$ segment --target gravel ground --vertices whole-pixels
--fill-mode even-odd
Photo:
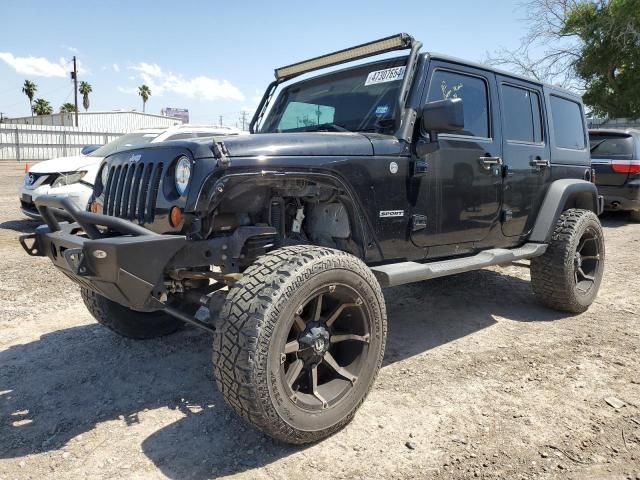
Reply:
[[[15,241],[20,233],[32,231],[36,224],[24,218],[17,208],[16,190],[22,176],[21,167],[0,163],[0,370],[0,479],[29,478],[150,478],[201,479],[228,476],[245,479],[376,478],[640,479],[639,263],[640,227],[621,215],[604,217],[608,263],[599,297],[588,312],[574,317],[536,305],[529,286],[528,269],[515,267],[492,269],[386,290],[389,319],[389,339],[384,365],[367,401],[347,428],[321,443],[303,448],[281,445],[243,424],[224,403],[212,379],[210,338],[192,328],[163,339],[138,342],[117,337],[95,323],[82,305],[78,289],[43,258],[28,257]],[[619,399],[625,405],[614,408],[604,399]]]

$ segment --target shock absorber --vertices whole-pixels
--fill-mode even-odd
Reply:
[[[273,197],[270,202],[269,217],[270,225],[275,228],[278,233],[276,240],[277,247],[282,244],[286,234],[285,229],[285,203],[283,198],[279,197]]]

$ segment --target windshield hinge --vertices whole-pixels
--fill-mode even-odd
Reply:
[[[224,143],[225,142],[216,142],[214,141],[212,145],[212,151],[214,156],[217,160],[218,167],[225,168],[229,167],[230,164],[229,153]]]

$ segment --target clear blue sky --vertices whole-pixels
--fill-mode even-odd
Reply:
[[[68,75],[71,57],[75,54],[81,63],[80,78],[93,86],[90,110],[142,109],[141,100],[134,90],[144,82],[151,86],[152,96],[147,105],[147,112],[158,113],[162,107],[181,107],[190,109],[192,123],[217,122],[220,114],[225,124],[234,125],[243,109],[253,111],[265,86],[273,79],[273,68],[403,31],[413,35],[424,43],[424,50],[436,51],[476,61],[502,46],[515,47],[525,32],[524,14],[516,0],[498,0],[483,2],[475,0],[433,1],[288,1],[222,2],[185,0],[123,1],[68,0],[51,2],[24,0],[1,0],[0,8],[0,111],[9,116],[25,116],[29,114],[28,102],[20,87],[26,78],[38,84],[37,96],[49,100],[56,111],[66,101],[73,101],[73,87]]]

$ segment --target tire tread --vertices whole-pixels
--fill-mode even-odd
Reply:
[[[349,269],[362,277],[374,288],[385,320],[381,353],[375,367],[377,372],[382,362],[386,332],[386,315],[381,289],[374,276],[362,261],[347,253],[329,248],[305,245],[283,247],[259,258],[245,271],[243,277],[229,291],[226,302],[218,319],[214,338],[213,357],[214,373],[218,387],[225,399],[240,416],[272,437],[291,443],[300,444],[317,441],[344,427],[352,418],[364,397],[347,417],[328,429],[313,432],[297,430],[281,419],[270,406],[271,402],[265,383],[267,373],[255,359],[260,355],[265,354],[269,344],[263,339],[270,337],[269,333],[274,327],[274,305],[281,296],[291,297],[302,280],[300,274],[312,276],[304,267],[313,262],[322,262],[327,266]]]

